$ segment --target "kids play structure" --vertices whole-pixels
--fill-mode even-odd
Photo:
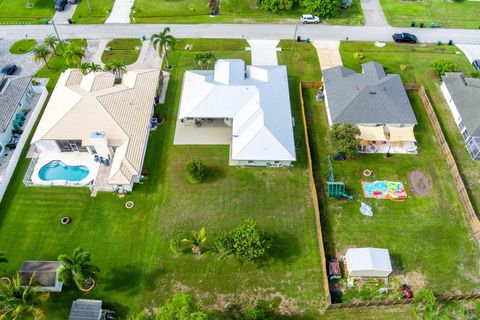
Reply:
[[[329,156],[322,160],[322,163],[327,163],[327,168],[325,172],[324,171],[324,176],[327,177],[327,193],[328,197],[342,199],[340,198],[345,198],[353,201],[353,196],[349,194],[346,190],[345,183],[341,182],[335,182],[333,169],[330,157]]]

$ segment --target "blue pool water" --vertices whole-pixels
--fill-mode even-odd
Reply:
[[[80,181],[89,175],[89,169],[85,166],[71,166],[65,165],[62,161],[58,160],[54,160],[43,166],[39,171],[39,176],[41,180],[46,181],[60,180],[75,181]]]

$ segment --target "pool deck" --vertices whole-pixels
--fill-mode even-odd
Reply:
[[[31,177],[32,182],[37,185],[54,186],[86,186],[96,178],[100,164],[94,161],[93,156],[88,153],[73,153],[41,152],[39,156]],[[65,165],[72,166],[86,166],[89,170],[88,176],[80,181],[75,181],[75,182],[64,180],[60,180],[44,181],[40,179],[39,174],[40,169],[45,165],[56,160],[61,160]]]

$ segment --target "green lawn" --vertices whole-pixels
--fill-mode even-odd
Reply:
[[[17,41],[10,47],[9,52],[13,54],[24,54],[29,52],[33,50],[37,44],[37,41],[33,39],[25,39]]]
[[[33,8],[27,8],[26,6],[27,0],[0,0],[0,24],[36,24],[43,23],[43,19],[51,19],[54,14],[54,2],[51,0],[39,0],[31,1],[35,4]]]
[[[438,293],[472,292],[480,283],[478,268],[480,253],[472,241],[461,213],[463,208],[457,197],[448,169],[433,134],[431,126],[417,93],[410,93],[409,96],[419,123],[415,130],[420,149],[419,155],[395,155],[388,159],[383,155],[359,155],[348,161],[333,163],[336,181],[344,181],[355,198],[354,202],[323,199],[323,209],[325,213],[322,218],[327,255],[342,256],[348,247],[357,247],[368,246],[388,248],[393,259],[394,267],[400,274],[395,276],[413,285],[414,291],[426,286]],[[455,55],[455,48],[430,46],[425,48],[389,44],[384,48],[377,48],[369,43],[342,42],[341,53],[344,65],[358,71],[361,63],[374,60],[387,66],[389,72],[400,73],[405,82],[415,80],[427,86],[427,90],[435,87],[435,79],[428,67],[431,62],[440,58],[454,59],[459,65],[464,66],[468,64],[464,56]],[[320,164],[320,160],[328,154],[325,137],[328,127],[324,103],[314,101],[314,90],[306,90],[306,104],[312,148],[316,165],[316,173],[319,177],[325,168]],[[372,169],[375,175],[367,180],[390,180],[404,182],[409,198],[402,202],[363,199],[360,182],[367,179],[361,174],[365,168]],[[412,170],[420,170],[429,176],[433,189],[429,196],[422,197],[414,194],[409,186],[408,175]],[[359,212],[360,200],[374,207],[374,217],[365,217]],[[353,52],[363,49],[366,58],[361,61],[353,60]],[[401,63],[408,65],[408,69],[401,73],[398,68]]]
[[[181,40],[169,59],[173,67],[165,106],[160,107],[166,121],[150,138],[144,166],[152,172],[144,184],[135,186],[134,192],[121,199],[112,194],[99,193],[96,198],[91,198],[89,190],[82,188],[42,187],[36,188],[23,186],[22,180],[29,163],[27,159],[21,160],[0,209],[0,248],[9,257],[8,272],[13,273],[25,259],[54,259],[61,253],[69,253],[78,245],[92,253],[93,260],[101,269],[98,285],[88,297],[102,299],[123,318],[132,311],[158,305],[176,291],[188,291],[194,293],[201,304],[208,308],[222,308],[226,301],[249,306],[256,300],[279,296],[285,299],[282,305],[283,311],[301,312],[318,319],[318,312],[325,304],[321,283],[321,268],[311,199],[309,195],[305,150],[301,125],[295,127],[298,160],[292,170],[246,169],[228,167],[228,146],[172,146],[174,127],[184,70],[194,68],[193,57],[195,50],[211,50],[219,58],[242,58],[250,62],[250,53],[244,50],[246,43],[240,40]],[[233,228],[247,218],[252,218],[275,238],[271,255],[258,265],[243,265],[233,259],[219,259],[211,249],[211,240],[216,232]],[[289,64],[293,112],[296,119],[300,119],[297,81],[303,72],[310,78],[318,68],[314,48],[310,48],[295,55],[283,51],[279,58]],[[199,259],[188,253],[173,258],[169,250],[169,239],[180,239],[203,226],[207,229],[207,252]],[[67,288],[60,294],[52,295],[46,307],[48,319],[66,319],[72,300],[83,296],[77,290]],[[191,158],[199,158],[208,165],[208,177],[205,183],[194,185],[187,183],[183,170],[184,163]],[[72,217],[72,223],[66,226],[60,225],[59,218],[65,215]],[[123,207],[128,200],[135,201],[135,207],[129,211]],[[183,51],[184,43],[193,43],[193,51]],[[40,75],[58,75],[43,69]]]
[[[89,24],[103,24],[108,17],[113,6],[114,0],[80,0],[78,6],[72,19],[74,23]],[[91,4],[89,9],[88,2]]]
[[[137,47],[141,47],[142,44],[140,40],[135,38],[131,39],[115,39],[111,41],[107,44],[107,47],[110,47],[110,50],[105,50],[102,55],[102,62],[106,64],[113,60],[119,60],[123,62],[127,65],[133,64],[138,58],[140,51],[135,49]]]
[[[450,28],[469,28],[476,29],[480,27],[480,2],[476,1],[455,1],[434,0],[414,1],[380,0],[383,10],[388,21],[393,26],[410,26],[412,21],[416,21],[418,26],[422,21],[427,26],[432,23]]]
[[[136,23],[297,23],[302,13],[301,9],[291,12],[276,14],[270,13],[257,8],[256,0],[223,0],[221,3],[221,15],[213,18],[209,16],[210,11],[208,7],[208,1],[200,0],[175,0],[177,1],[163,0],[152,1],[146,0],[135,0],[134,9],[131,15]],[[364,20],[363,13],[358,0],[354,0],[352,7],[346,10],[338,17],[322,22],[328,24],[357,25],[364,25]]]

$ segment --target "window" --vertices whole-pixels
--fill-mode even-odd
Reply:
[[[246,162],[249,164],[253,164],[255,162],[250,160]]]
[[[86,147],[81,145],[82,144],[81,140],[56,140],[57,145],[61,152],[86,152],[88,151]]]

